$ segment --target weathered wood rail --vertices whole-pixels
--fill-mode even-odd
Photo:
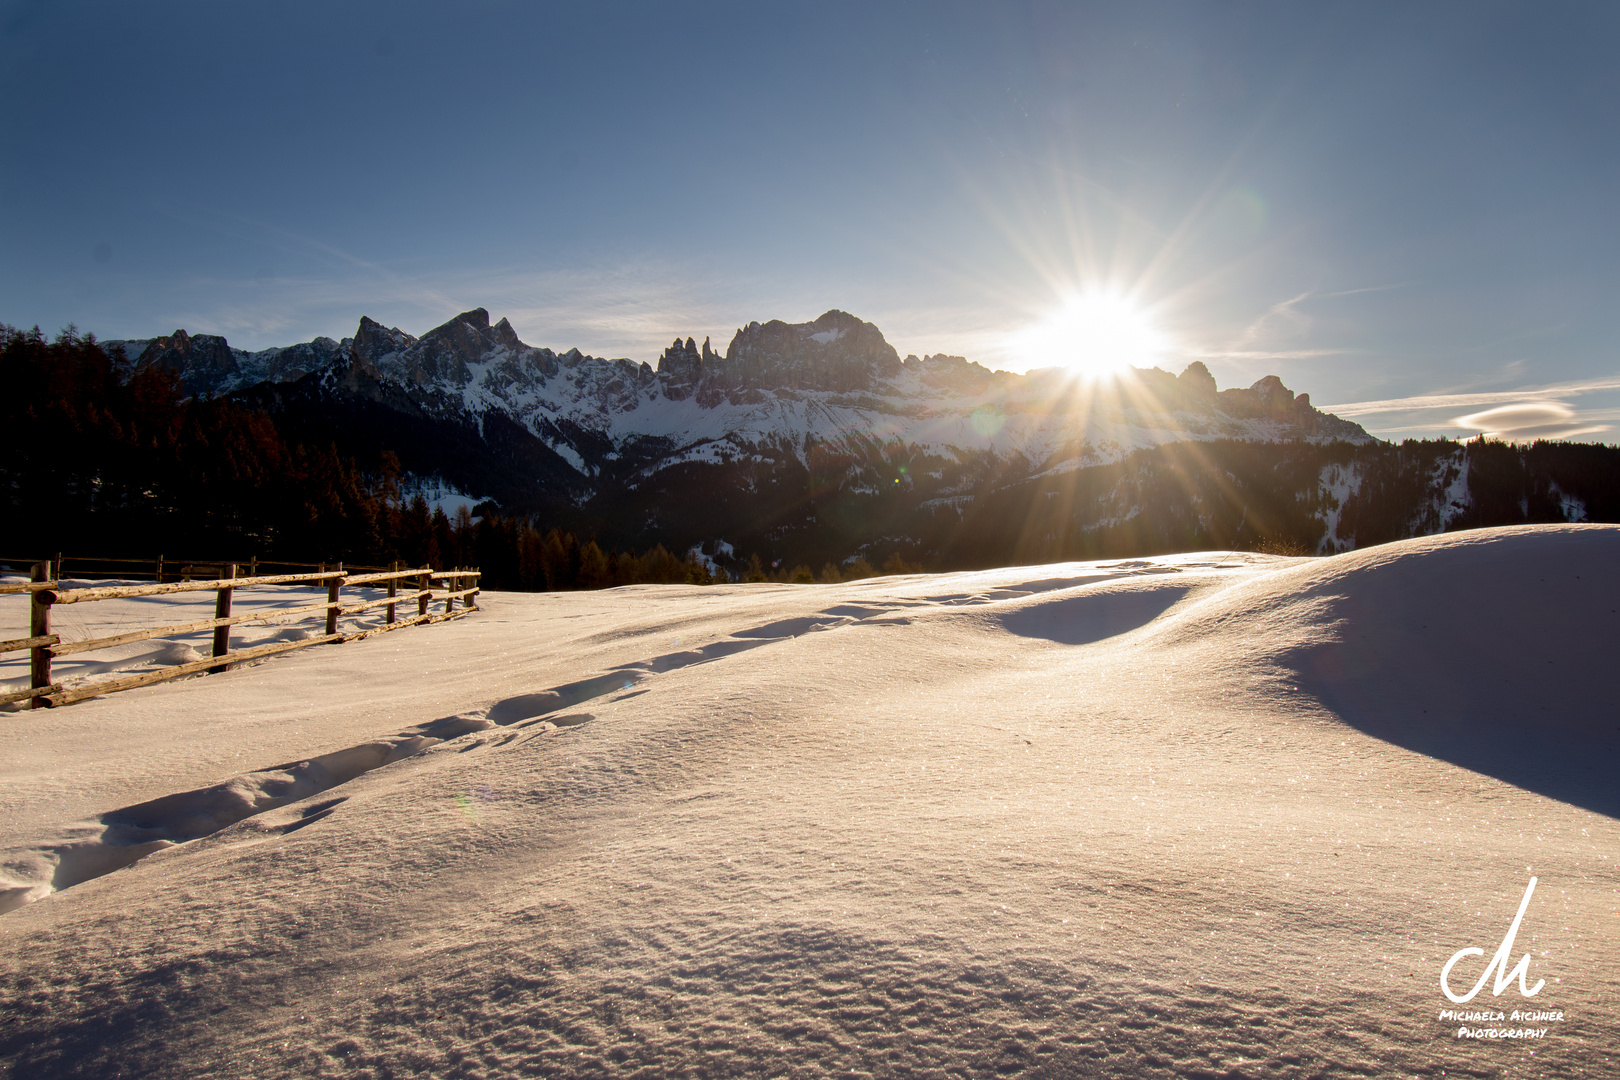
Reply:
[[[153,558],[70,556],[58,553],[49,562],[47,577],[54,579],[67,578],[115,578],[123,580],[184,581],[216,579],[224,576],[228,562],[166,558],[162,553]],[[235,564],[250,577],[260,576],[260,568],[270,568],[267,573],[288,570],[343,571],[344,563],[314,563],[279,560],[261,560],[255,555],[251,560]],[[35,558],[0,558],[0,566],[31,566]],[[382,572],[395,568],[382,566],[348,566],[348,572]],[[73,574],[68,574],[66,563],[73,563]]]
[[[52,707],[195,673],[224,671],[233,664],[306,647],[359,640],[395,629],[454,619],[477,609],[479,571],[463,569],[436,572],[426,568],[390,569],[364,573],[319,569],[312,573],[238,576],[238,565],[221,563],[222,576],[208,580],[66,589],[52,575],[52,562],[35,563],[28,583],[0,584],[0,594],[28,594],[30,606],[29,637],[0,641],[0,654],[19,651],[30,652],[30,687],[0,694],[0,704],[27,700],[31,708]],[[51,611],[60,605],[184,592],[214,592],[215,618],[66,642],[51,630]],[[52,680],[52,662],[55,658],[157,638],[173,637],[212,629],[212,657],[142,673],[69,687]],[[231,626],[325,613],[324,633],[301,640],[280,642],[231,651]],[[298,584],[325,585],[326,601],[269,608],[249,614],[231,615],[234,592],[255,586]],[[343,633],[339,619],[386,607],[384,624]],[[345,587],[384,586],[387,596],[344,605],[341,593]],[[415,601],[416,613],[400,618],[398,607]],[[444,604],[441,612],[430,611],[438,603]],[[444,584],[435,592],[434,581]]]

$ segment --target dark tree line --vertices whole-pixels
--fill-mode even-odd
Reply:
[[[268,417],[222,398],[184,397],[175,373],[154,365],[133,372],[126,358],[69,329],[50,341],[39,333],[0,326],[0,494],[0,554],[10,556],[93,546],[111,554],[252,552],[266,558],[368,562],[388,557],[402,522],[397,467],[365,470],[331,446],[286,443]]]
[[[410,566],[480,567],[485,588],[533,590],[591,589],[641,583],[708,583],[733,580],[817,580],[877,573],[863,559],[846,569],[825,565],[819,577],[804,567],[766,566],[757,554],[728,571],[695,555],[677,556],[658,544],[638,554],[492,511],[475,520],[465,507],[452,518],[419,495],[403,496],[399,460],[387,450],[366,467],[332,445],[288,441],[268,414],[222,398],[186,397],[174,372],[154,365],[134,371],[127,358],[70,329],[53,338],[0,325],[0,558],[36,559],[61,550],[103,556],[230,558],[380,565],[397,559]]]
[[[765,563],[757,553],[728,569],[692,550],[681,558],[657,544],[641,554],[603,547],[594,539],[581,540],[558,527],[543,532],[532,523],[490,512],[474,521],[464,509],[453,523],[436,513],[426,533],[413,528],[402,540],[402,549],[412,563],[442,561],[450,565],[478,566],[486,588],[528,591],[558,591],[605,588],[636,584],[721,584],[733,581],[800,583],[833,582],[874,576],[881,572],[862,557],[842,565],[827,562],[817,573],[806,564]],[[882,573],[914,572],[922,568],[895,555],[886,560]],[[426,515],[426,505],[419,496],[407,507],[407,516],[419,523]]]

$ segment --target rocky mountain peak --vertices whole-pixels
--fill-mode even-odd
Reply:
[[[1277,375],[1267,375],[1246,389],[1235,388],[1219,392],[1216,396],[1217,403],[1229,415],[1248,418],[1290,419],[1303,405]],[[1309,411],[1309,404],[1304,404],[1303,409]]]
[[[1178,386],[1183,394],[1191,400],[1213,403],[1217,395],[1217,387],[1216,380],[1202,361],[1192,361],[1177,378]]]
[[[986,392],[995,384],[996,374],[979,364],[968,360],[964,357],[940,353],[928,355],[920,359],[909,355],[905,362],[907,366],[919,369],[926,384],[952,390],[962,395],[976,395]]]
[[[408,386],[464,387],[472,378],[471,366],[489,358],[492,353],[518,354],[528,349],[505,317],[491,327],[487,310],[481,307],[460,314],[416,338],[397,329],[385,328],[369,318],[363,318],[354,340],[353,355],[362,368],[369,365],[377,375],[393,378]]]
[[[481,307],[461,314],[424,334],[420,340],[416,360],[423,373],[430,379],[448,379],[458,385],[463,384],[469,375],[465,366],[480,359],[488,348],[485,338],[489,329],[488,312]]]
[[[679,337],[659,356],[656,371],[673,382],[684,383],[695,381],[700,378],[707,361],[712,358],[712,354],[699,352],[690,337],[684,342]],[[705,351],[709,343],[705,340]]]
[[[351,346],[351,355],[362,368],[370,368],[374,375],[377,362],[384,356],[404,351],[416,343],[417,339],[401,330],[384,326],[366,316],[362,316]]]
[[[519,338],[507,318],[504,317],[490,329],[488,337],[498,346],[513,352],[520,351],[528,347]]]
[[[176,372],[189,393],[212,393],[218,391],[239,373],[239,361],[223,336],[205,334],[191,335],[181,328],[169,335],[152,339],[135,359],[136,368],[159,366]]]
[[[898,376],[902,369],[900,357],[875,326],[840,310],[830,310],[812,322],[789,324],[776,319],[764,324],[753,322],[737,331],[723,356],[703,363],[704,382],[718,386],[844,392],[875,389],[880,381]]]

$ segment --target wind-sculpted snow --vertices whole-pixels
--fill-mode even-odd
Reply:
[[[1067,645],[1084,645],[1114,637],[1147,625],[1186,597],[1192,587],[1179,581],[1162,581],[1146,588],[1140,581],[1116,588],[1095,588],[1059,601],[1045,601],[1010,610],[1000,618],[1001,624],[1010,632],[1021,636],[1041,638]]]
[[[1620,528],[1591,526],[1496,530],[1411,541],[1320,560],[1222,552],[800,586],[641,587],[563,595],[485,594],[479,614],[424,635],[393,634],[41,714],[10,713],[0,771],[5,847],[47,863],[36,900],[0,916],[0,1058],[12,1076],[288,1076],[1606,1076],[1620,1034],[1612,1003],[1620,972],[1614,916],[1620,822],[1587,787],[1464,757],[1481,735],[1519,751],[1545,737],[1592,777],[1614,774],[1613,693],[1606,669]],[[1506,963],[1527,973],[1495,996],[1481,973],[1523,905]],[[1452,987],[1486,986],[1461,1007],[1439,987],[1448,964]]]
[[[1089,579],[1059,579],[967,597],[954,596],[865,608],[836,607],[820,614],[789,619],[737,631],[724,640],[623,665],[607,673],[545,690],[504,699],[486,708],[425,723],[395,736],[240,776],[206,788],[170,795],[102,814],[94,821],[65,827],[69,839],[0,852],[0,914],[126,866],[155,851],[206,836],[273,809],[318,795],[366,773],[419,753],[442,742],[497,726],[544,724],[551,728],[575,726],[594,718],[587,714],[565,718],[553,714],[594,699],[634,689],[641,681],[658,674],[708,662],[815,631],[828,630],[908,607],[944,603],[981,603],[1069,586]],[[1088,641],[1122,632],[1108,616],[1075,619],[1060,610],[1062,622],[1090,626]],[[323,817],[336,802],[320,804]],[[1105,573],[1091,579],[1107,579],[1118,575]],[[311,823],[301,817],[293,829]],[[1027,625],[1014,613],[1009,620]]]

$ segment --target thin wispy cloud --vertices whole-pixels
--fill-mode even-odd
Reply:
[[[1286,300],[1273,304],[1241,332],[1237,339],[1240,344],[1248,344],[1259,340],[1271,324],[1282,322],[1301,332],[1309,328],[1310,318],[1298,309],[1300,304],[1312,297],[1311,292],[1305,292]]]
[[[1551,425],[1507,431],[1482,431],[1478,432],[1492,438],[1512,442],[1548,441],[1567,440],[1614,431],[1613,425],[1581,425]],[[1372,435],[1382,437],[1393,437],[1434,431],[1434,425],[1409,425],[1396,427],[1370,427],[1365,429]]]
[[[1314,349],[1280,350],[1212,350],[1189,351],[1182,354],[1185,358],[1204,360],[1260,361],[1285,360],[1301,360],[1354,355],[1361,350],[1319,348]]]
[[[1302,360],[1355,354],[1364,350],[1321,346],[1292,348],[1272,344],[1279,336],[1298,340],[1312,333],[1318,319],[1305,309],[1310,303],[1402,289],[1404,284],[1395,283],[1324,292],[1308,290],[1271,305],[1237,335],[1233,347],[1200,353],[1200,358],[1241,362],[1251,360]]]
[[[1390,291],[1402,289],[1408,287],[1404,282],[1383,285],[1363,287],[1352,289],[1316,294],[1320,299],[1330,299],[1358,295]]]
[[[1615,375],[1507,391],[1415,395],[1410,397],[1335,404],[1319,406],[1324,410],[1346,418],[1390,413],[1503,405],[1529,401],[1550,400],[1604,391],[1620,389],[1620,375]]]

